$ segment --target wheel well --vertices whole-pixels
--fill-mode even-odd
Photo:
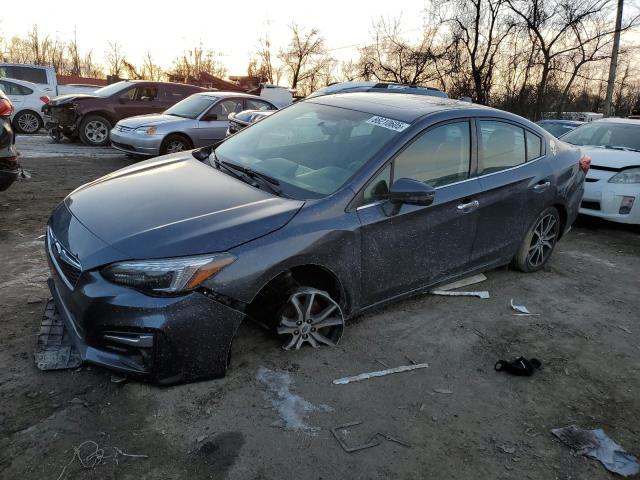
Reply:
[[[279,274],[266,283],[247,307],[246,311],[249,316],[268,325],[272,325],[278,310],[290,290],[298,286],[309,286],[325,291],[340,305],[343,311],[347,311],[348,298],[340,281],[335,274],[325,267],[313,264],[308,264],[294,267]]]
[[[561,226],[560,231],[558,238],[561,238],[564,233],[566,226],[568,218],[568,214],[565,206],[561,204],[556,204],[552,206],[558,211],[558,212],[560,216],[560,222]]]
[[[112,117],[108,113],[101,111],[92,111],[90,112],[84,113],[78,124],[79,125],[88,117],[92,115],[99,116],[100,116],[109,121],[112,127],[115,126],[115,122]]]

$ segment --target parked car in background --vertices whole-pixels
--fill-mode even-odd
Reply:
[[[91,94],[77,94],[65,95],[53,98],[43,108],[47,129],[54,134],[58,132],[68,137],[78,136],[87,146],[103,146],[109,144],[109,132],[118,121],[128,117],[161,112],[194,93],[207,91],[203,88],[179,83],[141,81],[121,81],[97,90]]]
[[[102,87],[98,85],[76,84],[70,84],[66,85],[58,84],[57,76],[53,67],[48,66],[25,64],[0,63],[0,77],[26,81],[37,84],[45,93],[48,97],[73,93],[90,93]]]
[[[447,94],[434,87],[422,87],[414,85],[409,85],[393,83],[369,81],[354,81],[352,82],[345,82],[337,83],[324,87],[309,95],[307,98],[313,98],[319,96],[341,93],[362,92],[406,93],[431,96],[443,98],[448,98]]]
[[[130,154],[150,156],[161,155],[213,144],[226,136],[229,123],[229,115],[249,109],[269,111],[277,109],[274,105],[260,97],[236,92],[220,92],[219,91],[194,94],[178,103],[161,114],[136,116],[119,121],[110,132],[111,145],[117,149]]]
[[[510,263],[526,273],[542,269],[577,214],[588,164],[578,148],[559,141],[536,125],[516,115],[483,106],[437,98],[383,93],[355,93],[318,97],[298,102],[213,146],[150,160],[122,169],[75,190],[54,211],[48,221],[46,247],[52,278],[48,283],[56,310],[84,360],[163,383],[224,376],[229,364],[232,341],[242,320],[250,316],[270,326],[283,337],[284,349],[337,344],[346,321],[365,310],[427,291],[437,284]],[[213,94],[193,95],[198,102]]]
[[[247,110],[237,113],[231,113],[228,118],[228,124],[227,135],[234,134],[246,127],[269,116],[275,112],[274,110]]]
[[[37,132],[44,126],[44,122],[41,110],[43,105],[49,101],[49,98],[40,86],[31,82],[19,80],[0,78],[0,90],[4,92],[11,101],[14,107],[14,112],[12,117],[13,127],[17,133],[32,134]]]
[[[589,123],[581,126],[563,136],[562,140],[582,147],[583,151],[592,158],[591,168],[585,182],[585,192],[579,213],[602,218],[619,223],[640,224],[640,152],[640,120],[608,118]]]
[[[259,95],[262,99],[266,100],[278,108],[283,108],[289,105],[293,102],[293,96],[290,90],[286,88],[276,85],[266,84],[261,86]]]
[[[536,123],[556,137],[560,137],[565,134],[573,130],[579,126],[584,124],[585,122],[580,121],[564,120],[544,120],[536,122]]]
[[[17,179],[19,172],[19,166],[17,160],[17,153],[15,143],[15,135],[12,127],[11,116],[13,112],[13,107],[7,96],[0,89],[0,191],[6,190]]]

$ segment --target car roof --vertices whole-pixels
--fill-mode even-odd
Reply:
[[[576,120],[553,119],[546,119],[548,120],[543,120],[535,123],[541,124],[545,123],[549,123],[566,124],[573,125],[573,124],[580,125],[588,122]]]
[[[0,77],[0,80],[3,81],[11,82],[28,87],[35,90],[40,90],[40,85],[24,80],[16,79],[8,77]]]
[[[637,125],[640,124],[640,119],[634,119],[615,117],[606,117],[608,118],[603,118],[595,120],[594,119],[592,123],[617,123]]]
[[[262,97],[255,95],[245,93],[241,92],[225,91],[207,91],[203,92],[199,92],[194,95],[217,97],[215,98],[230,97],[238,97],[254,99],[258,99],[266,102],[267,103],[271,104],[273,103]]]
[[[426,115],[445,110],[482,110],[488,113],[501,112],[498,110],[477,104],[451,99],[406,93],[355,92],[351,93],[337,94],[314,97],[303,101],[355,110],[411,123],[415,120]]]

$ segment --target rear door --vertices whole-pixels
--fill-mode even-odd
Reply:
[[[507,259],[515,254],[522,239],[531,224],[539,214],[549,203],[555,190],[551,168],[544,159],[543,143],[541,137],[517,123],[500,119],[482,118],[477,120],[478,154],[478,173],[482,191],[479,197],[478,227],[472,255],[472,262],[476,265],[489,265],[500,260]]]
[[[479,181],[472,176],[475,162],[472,146],[473,134],[469,118],[437,125],[422,132],[382,170],[376,174],[364,189],[357,212],[361,225],[362,297],[368,305],[432,284],[458,272],[465,270],[471,254],[477,221],[476,199],[480,191]],[[388,186],[400,178],[409,178],[425,182],[436,189],[435,201],[429,206],[402,205],[394,210],[387,200]]]
[[[228,115],[233,112],[237,113],[246,109],[243,98],[224,98],[212,106],[201,118],[198,125],[197,140],[193,139],[197,146],[202,146],[209,145],[217,141],[225,138],[228,126]]]

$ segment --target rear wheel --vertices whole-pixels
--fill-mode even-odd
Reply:
[[[188,138],[182,135],[175,134],[171,134],[165,138],[162,144],[160,151],[161,155],[169,154],[191,149],[191,143]]]
[[[36,133],[43,127],[43,123],[41,117],[35,112],[29,110],[25,110],[20,112],[16,114],[13,120],[13,125],[18,133],[28,134],[32,134]]]
[[[525,236],[518,252],[514,258],[512,263],[518,269],[524,272],[534,272],[542,269],[549,259],[555,247],[560,231],[560,217],[557,209],[553,207],[549,207],[543,211],[533,224]]]
[[[88,115],[81,121],[79,135],[83,143],[90,146],[104,146],[108,144],[109,140],[109,132],[112,127],[111,122],[102,116],[98,115]]]

